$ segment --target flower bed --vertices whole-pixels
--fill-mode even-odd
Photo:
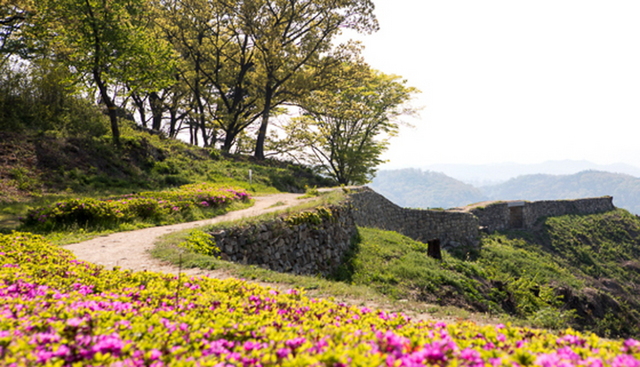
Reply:
[[[568,330],[558,335],[544,331],[500,325],[480,326],[470,323],[412,322],[403,315],[306,298],[299,289],[282,292],[236,280],[180,277],[154,273],[111,270],[76,260],[70,252],[51,245],[41,237],[24,233],[0,236],[0,365],[189,366],[309,366],[413,366],[417,365],[452,366],[640,366],[640,343],[634,340],[612,341]]]
[[[36,228],[46,230],[72,225],[78,225],[84,227],[112,227],[122,223],[136,221],[159,222],[178,222],[181,217],[189,216],[189,212],[196,208],[203,210],[224,208],[237,201],[246,202],[250,200],[249,194],[241,189],[221,187],[205,183],[180,186],[179,190],[156,192],[145,192],[100,200],[90,198],[65,200],[48,206],[34,209],[28,212],[26,217],[22,219],[24,228]]]

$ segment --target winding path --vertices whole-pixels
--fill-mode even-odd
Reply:
[[[95,238],[87,241],[63,246],[68,250],[72,251],[78,259],[105,266],[108,270],[117,266],[123,269],[129,269],[135,271],[145,270],[169,273],[176,273],[180,270],[175,265],[164,263],[152,257],[149,252],[158,238],[168,233],[215,223],[254,216],[291,207],[312,199],[297,199],[301,194],[282,193],[265,196],[255,197],[255,204],[250,208],[230,212],[220,216],[204,220],[143,229],[126,232],[120,232]],[[204,271],[200,269],[188,269],[181,272],[191,275],[207,274],[211,276],[227,278],[222,272],[210,271]]]
[[[169,233],[215,223],[255,216],[292,207],[315,198],[298,199],[302,194],[282,193],[265,196],[254,197],[255,203],[251,208],[230,212],[220,216],[204,220],[116,233],[99,237],[83,242],[63,246],[74,253],[77,259],[105,266],[106,270],[117,266],[123,269],[129,269],[135,271],[150,271],[176,274],[181,273],[190,276],[199,276],[203,275],[221,279],[231,278],[233,275],[224,270],[205,270],[197,268],[181,269],[174,265],[152,257],[149,252],[160,237]],[[365,304],[371,308],[384,309],[395,312],[399,310],[391,304],[381,303],[370,300],[354,299],[340,297],[342,302],[359,305]],[[447,318],[435,318],[424,311],[405,309],[404,312],[410,315],[416,320],[452,321]],[[261,285],[284,289],[289,287],[281,284],[266,283],[259,281],[250,281]],[[332,189],[320,189],[320,191],[328,191]]]

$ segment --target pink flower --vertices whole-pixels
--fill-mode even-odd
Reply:
[[[306,342],[306,338],[302,337],[300,337],[289,340],[288,339],[285,343],[286,346],[293,350],[297,349],[299,347]]]
[[[160,359],[162,355],[162,352],[156,349],[152,349],[149,354],[149,359],[154,361]]]
[[[281,348],[276,351],[276,356],[280,359],[282,359],[288,356],[291,352],[292,351],[288,348]]]
[[[614,367],[640,367],[640,361],[629,355],[623,354],[624,355],[619,355],[614,358],[611,362],[611,366]]]
[[[119,335],[114,333],[110,335],[102,335],[95,337],[97,339],[91,349],[92,352],[97,353],[107,354],[108,353],[112,354],[119,355],[124,346],[124,342],[120,339]]]
[[[624,341],[622,350],[626,353],[630,353],[640,351],[640,342],[634,339],[628,339]]]
[[[82,322],[82,319],[78,318],[72,318],[67,320],[67,325],[75,328],[76,327],[80,326]]]

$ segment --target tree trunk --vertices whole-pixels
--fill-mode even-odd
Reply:
[[[231,132],[227,131],[225,135],[225,139],[223,144],[221,148],[222,152],[227,153],[229,153],[234,140],[237,134],[232,134]]]
[[[265,93],[265,102],[264,109],[262,115],[262,119],[257,138],[256,142],[256,146],[254,156],[259,159],[264,159],[264,146],[266,138],[267,130],[270,115],[272,96],[272,89],[267,87]]]
[[[141,123],[144,128],[147,128],[146,113],[145,111],[144,100],[135,92],[131,94],[132,98],[140,116]]]
[[[100,72],[94,70],[94,79],[99,89],[103,103],[106,105],[108,114],[110,120],[112,135],[113,142],[117,147],[121,147],[120,138],[120,134],[118,122],[117,112],[117,108],[115,104],[108,94],[107,88],[103,80],[102,80]]]
[[[163,104],[161,99],[156,92],[151,92],[149,95],[149,104],[151,109],[152,115],[152,130],[160,132],[162,125],[162,106]]]
[[[169,110],[170,115],[169,130],[169,137],[174,139],[177,135],[178,130],[177,125],[177,112],[175,109],[171,108]]]

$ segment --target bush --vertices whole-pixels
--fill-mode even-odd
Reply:
[[[108,132],[108,122],[106,117],[95,104],[84,98],[77,92],[75,86],[69,82],[69,71],[63,67],[46,61],[32,62],[28,68],[20,68],[8,63],[0,68],[0,129],[13,132],[27,130],[34,130],[40,132],[47,132],[62,136],[99,136]]]
[[[221,250],[220,249],[215,242],[212,236],[205,232],[197,229],[191,231],[185,240],[179,244],[179,246],[195,253],[210,256],[215,256],[219,254]]]
[[[244,190],[217,186],[204,183],[181,186],[179,190],[156,192],[145,192],[100,200],[90,198],[66,200],[32,210],[28,212],[26,217],[22,219],[23,227],[49,231],[67,226],[77,225],[85,228],[89,227],[98,228],[111,228],[125,222],[142,221],[157,223],[164,222],[177,222],[181,219],[193,215],[193,210],[214,210],[227,207],[234,202],[248,202],[251,198]]]

